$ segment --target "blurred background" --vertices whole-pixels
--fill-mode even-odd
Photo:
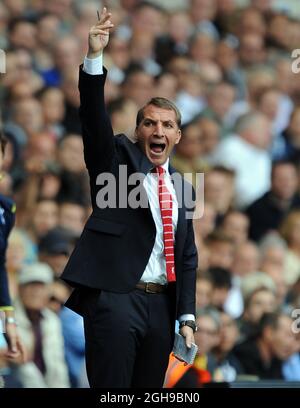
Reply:
[[[292,50],[300,48],[300,3],[296,0],[112,0],[107,2],[115,26],[104,56],[104,64],[109,69],[105,98],[115,133],[133,137],[137,110],[153,96],[162,96],[174,101],[183,114],[182,138],[171,158],[172,164],[183,174],[204,172],[204,197],[199,197],[198,210],[204,204],[204,216],[193,221],[199,257],[197,285],[197,324],[199,329],[195,336],[200,351],[192,368],[171,360],[165,383],[167,387],[197,387],[216,382],[257,386],[266,380],[289,385],[300,380],[300,322],[296,321],[300,313],[300,74],[292,72]],[[78,68],[87,52],[87,34],[105,2],[76,0],[2,0],[0,4],[0,48],[6,52],[6,73],[0,75],[1,126],[8,140],[0,189],[0,193],[13,198],[17,206],[17,221],[9,239],[7,266],[11,294],[14,300],[20,333],[30,356],[25,364],[10,364],[5,358],[5,340],[0,336],[0,370],[6,387],[87,387],[84,365],[84,339],[82,318],[63,306],[71,291],[59,277],[91,211],[88,176],[84,161],[79,117]]]

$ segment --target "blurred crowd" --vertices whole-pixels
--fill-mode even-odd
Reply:
[[[196,210],[203,215],[193,221],[199,257],[197,276],[197,332],[194,337],[200,349],[193,366],[185,366],[171,358],[165,386],[201,386],[204,382],[269,379],[300,381],[300,341],[297,309],[300,309],[300,74],[293,73],[291,52],[300,47],[300,19],[291,16],[287,0],[283,11],[275,9],[273,0],[250,0],[242,7],[234,0],[189,0],[167,1],[116,0],[108,2],[115,27],[104,56],[104,63],[108,70],[105,96],[114,131],[134,139],[136,111],[155,95],[173,100],[183,114],[182,138],[171,159],[173,165],[183,174],[204,173],[204,195],[199,198]],[[0,370],[7,387],[85,387],[83,322],[80,317],[63,306],[71,291],[59,277],[91,211],[89,183],[85,166],[79,117],[78,68],[87,52],[87,34],[102,7],[100,1],[80,0],[2,0],[0,4],[0,48],[6,52],[6,73],[0,75],[1,126],[8,140],[0,189],[0,193],[12,197],[17,205],[17,222],[9,240],[6,265],[20,333],[29,354],[26,364],[10,364],[4,357],[5,341],[0,337]]]

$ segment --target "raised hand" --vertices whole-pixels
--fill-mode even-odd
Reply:
[[[108,43],[109,39],[109,33],[110,29],[114,26],[110,20],[111,14],[112,13],[108,13],[106,7],[104,7],[100,16],[100,18],[96,25],[92,26],[89,32],[89,47],[87,57],[90,58],[95,58],[101,55],[102,52]]]

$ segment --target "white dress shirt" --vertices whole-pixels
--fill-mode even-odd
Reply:
[[[151,282],[161,284],[163,285],[167,283],[166,266],[166,262],[164,254],[163,229],[163,225],[161,215],[158,196],[158,178],[156,174],[149,172],[142,183],[146,191],[151,211],[156,227],[156,236],[154,245],[147,265],[141,278],[142,282]],[[165,184],[172,197],[172,221],[173,225],[174,239],[177,226],[178,216],[178,203],[175,190],[172,181],[168,168],[169,168],[169,159],[161,166],[164,168],[165,172],[164,178]],[[103,59],[102,55],[94,59],[84,58],[83,70],[90,75],[99,75],[103,74]],[[188,320],[195,320],[194,314],[186,314],[179,317],[179,321]]]
[[[214,164],[224,166],[234,170],[236,174],[235,180],[236,200],[237,208],[244,209],[267,192],[270,188],[271,162],[270,155],[267,150],[261,149],[251,144],[238,135],[230,135],[220,143],[216,150],[214,157]]]

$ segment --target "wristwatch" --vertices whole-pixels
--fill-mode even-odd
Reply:
[[[17,325],[16,319],[14,317],[10,316],[8,316],[7,318],[6,316],[6,320],[5,318],[7,324],[13,324]]]
[[[183,326],[187,326],[192,328],[194,333],[195,332],[197,331],[197,327],[195,321],[193,320],[185,320],[180,322],[179,326],[180,330]]]

